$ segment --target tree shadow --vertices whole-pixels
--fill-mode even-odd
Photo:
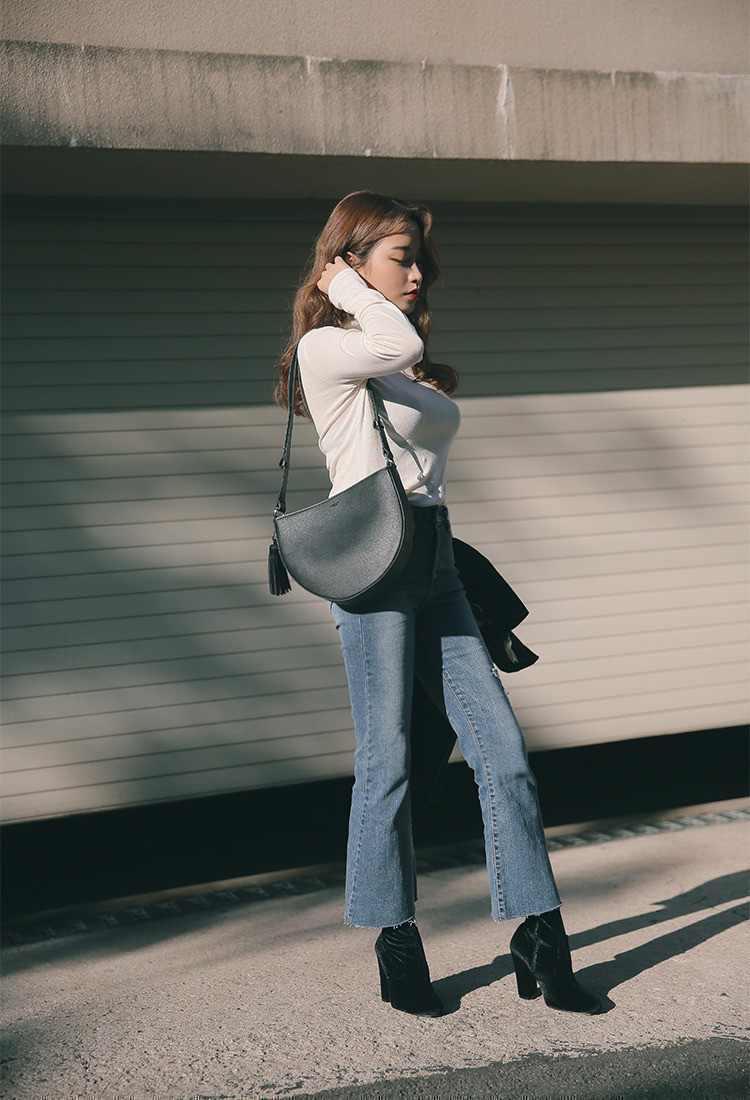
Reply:
[[[604,924],[569,936],[572,950],[587,946],[736,900],[743,899],[743,903],[710,915],[689,925],[651,939],[646,943],[615,955],[608,961],[592,965],[576,972],[582,984],[602,996],[605,1013],[615,1006],[608,995],[612,990],[654,966],[685,953],[747,919],[748,873],[741,870],[718,877],[657,904],[665,907],[659,912],[647,912]],[[464,996],[479,989],[487,987],[514,973],[510,953],[497,957],[487,964],[450,975],[433,983],[445,1006],[447,1014],[457,1011]]]

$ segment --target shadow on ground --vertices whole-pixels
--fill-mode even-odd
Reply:
[[[444,1074],[405,1078],[308,1094],[295,1094],[295,1100],[746,1100],[748,1093],[747,1044],[735,1039],[715,1038],[660,1048],[628,1049],[582,1057],[532,1055],[516,1062],[497,1063],[484,1067],[448,1071]]]
[[[604,997],[606,1012],[614,1004],[605,996],[618,986],[660,963],[684,953],[744,921],[747,916],[746,904],[715,912],[689,925],[654,938],[639,946],[613,956],[611,960],[593,965],[577,972],[581,983]],[[661,911],[640,914],[605,924],[571,936],[570,941],[573,950],[704,910],[747,898],[748,878],[747,872],[735,872],[708,881],[668,900],[657,903],[664,907]],[[449,1013],[459,1009],[463,997],[481,988],[489,986],[511,974],[513,969],[510,954],[505,954],[480,967],[475,967],[444,978],[433,983]]]

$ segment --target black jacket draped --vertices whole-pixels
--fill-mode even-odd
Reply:
[[[453,546],[455,562],[475,617],[492,659],[501,672],[517,671],[534,663],[539,658],[514,635],[513,629],[528,616],[528,609],[488,559],[471,546],[454,537]],[[457,738],[446,717],[415,677],[411,721],[411,771],[412,795],[417,804],[425,805],[438,797],[447,764]]]

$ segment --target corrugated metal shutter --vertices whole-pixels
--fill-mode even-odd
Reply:
[[[351,772],[353,737],[338,644],[324,605],[298,591],[280,601],[267,596],[265,562],[283,416],[268,403],[288,302],[323,212],[317,206],[268,204],[228,207],[19,210],[6,229],[5,478],[5,819],[17,820],[327,777]],[[531,745],[541,747],[728,725],[743,720],[743,424],[740,381],[745,360],[742,233],[729,216],[698,212],[462,209],[438,212],[446,285],[436,296],[435,353],[461,368],[464,426],[451,465],[453,527],[494,559],[533,609],[522,635],[544,660],[509,684]],[[327,485],[314,441],[304,427],[295,438],[297,504],[323,496]]]
[[[522,593],[533,614],[518,632],[543,658],[531,672],[505,678],[531,747],[540,748],[720,727],[747,722],[748,679],[747,492],[747,350],[746,226],[712,211],[592,210],[545,213],[515,222],[505,214],[464,215],[440,235],[447,285],[436,313],[440,352],[463,371],[463,427],[452,453],[450,495],[454,528],[491,558]]]

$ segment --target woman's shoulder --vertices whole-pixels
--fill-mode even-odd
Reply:
[[[328,358],[332,353],[341,352],[344,339],[348,329],[336,326],[324,326],[310,330],[302,336],[298,344],[298,350],[302,360],[314,366],[320,361],[321,357]]]
[[[345,330],[335,326],[324,326],[310,330],[302,336],[297,346],[301,371],[304,382],[308,388],[321,386],[325,388],[338,381],[339,368],[344,357],[342,342]]]
[[[329,325],[314,328],[307,331],[301,338],[299,344],[308,346],[317,342],[324,342],[333,338],[340,338],[347,329],[337,326]]]
[[[308,349],[314,348],[318,346],[326,346],[332,343],[340,343],[347,332],[354,328],[359,328],[355,325],[351,325],[344,327],[330,325],[314,328],[305,333],[301,338],[298,346]]]

